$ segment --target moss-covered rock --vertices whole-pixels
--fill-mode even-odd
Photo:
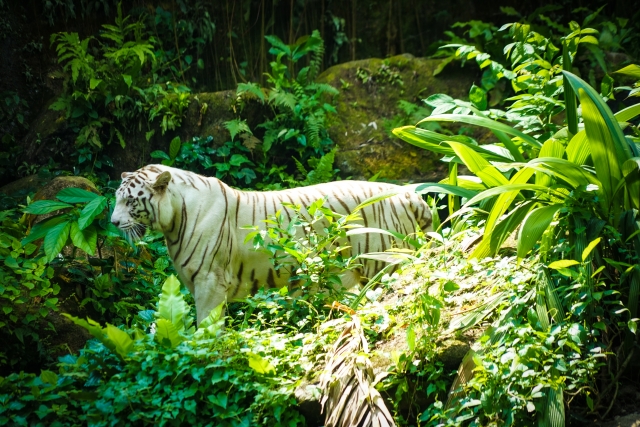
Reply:
[[[330,84],[341,90],[336,99],[337,113],[329,118],[329,132],[339,148],[336,158],[337,166],[346,174],[359,179],[366,179],[379,172],[381,179],[423,181],[438,179],[443,176],[446,167],[434,154],[410,145],[391,135],[387,123],[400,113],[397,105],[400,100],[419,103],[431,94],[446,93],[453,97],[466,98],[474,76],[466,70],[450,67],[436,77],[432,75],[441,60],[418,58],[405,54],[383,60],[375,58],[350,62],[331,67],[318,77],[318,81]]]

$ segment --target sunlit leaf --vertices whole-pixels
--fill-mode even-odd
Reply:
[[[184,300],[184,298],[180,290],[180,283],[174,275],[170,275],[165,281],[162,287],[162,292],[158,304],[158,318],[168,320],[179,332],[185,329],[185,321],[189,311],[189,306]]]
[[[592,250],[600,243],[602,237],[598,237],[589,243],[582,253],[582,261],[585,262],[589,256]]]
[[[275,368],[269,361],[257,354],[253,353],[247,353],[249,367],[255,371],[260,374],[272,375],[276,373]]]
[[[549,206],[545,206],[534,209],[526,216],[518,233],[518,241],[517,254],[518,258],[524,258],[526,255],[534,246],[548,227],[557,211],[563,206],[559,204]]]
[[[575,265],[579,264],[579,262],[574,260],[560,260],[553,262],[548,265],[548,268],[555,269],[566,268]]]

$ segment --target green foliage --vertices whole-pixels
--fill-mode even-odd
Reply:
[[[179,126],[189,101],[189,89],[182,85],[169,82],[161,77],[163,62],[154,54],[156,39],[149,35],[142,21],[131,22],[131,16],[123,16],[120,3],[114,25],[105,24],[99,39],[91,37],[81,40],[77,33],[59,33],[51,35],[51,43],[56,45],[58,60],[63,66],[65,89],[61,97],[51,105],[51,109],[63,112],[77,133],[77,146],[89,145],[95,151],[116,139],[124,149],[126,137],[142,124],[145,116],[152,122],[157,117],[161,118],[160,126],[163,133]]]
[[[347,238],[349,230],[359,226],[352,223],[360,218],[358,214],[340,215],[324,206],[324,199],[319,199],[304,209],[300,206],[284,203],[283,207],[287,210],[285,215],[281,209],[273,216],[264,221],[267,226],[266,230],[259,230],[257,226],[249,226],[253,231],[247,235],[245,242],[252,242],[254,248],[270,255],[276,270],[283,269],[287,272],[293,287],[302,289],[304,295],[309,295],[310,291],[321,295],[338,296],[344,292],[340,275],[361,265],[356,262],[357,255],[347,256],[342,252],[349,248]]]
[[[510,80],[516,93],[506,111],[486,109],[485,98],[479,88],[472,87],[469,103],[437,94],[425,101],[435,110],[421,122],[458,121],[491,130],[499,142],[481,145],[469,137],[450,137],[413,126],[397,128],[394,133],[405,141],[443,155],[449,164],[464,164],[474,176],[457,176],[457,166],[450,168],[453,173],[441,183],[456,185],[472,192],[449,220],[456,231],[470,222],[483,226],[483,233],[469,257],[478,259],[496,255],[509,235],[518,230],[517,254],[520,260],[529,254],[559,271],[550,280],[545,272],[536,293],[520,289],[507,310],[488,305],[469,314],[468,319],[477,322],[495,309],[500,313],[494,329],[487,333],[482,351],[468,359],[469,372],[475,366],[473,378],[464,382],[461,395],[457,395],[443,411],[455,423],[487,424],[502,419],[508,424],[525,425],[534,423],[533,410],[542,422],[565,417],[557,411],[547,412],[567,390],[580,390],[592,411],[602,410],[613,384],[596,391],[593,383],[596,369],[604,369],[606,378],[619,378],[620,372],[609,364],[604,367],[585,357],[592,348],[611,346],[628,358],[635,338],[640,283],[636,271],[638,263],[635,247],[639,247],[636,217],[638,207],[638,148],[631,138],[626,138],[619,122],[632,120],[640,111],[632,106],[614,115],[595,89],[567,70],[582,45],[597,45],[596,31],[571,22],[570,34],[561,39],[562,50],[524,24],[508,24],[513,41],[504,48],[513,72],[470,46],[458,46],[457,55],[469,59],[475,58],[482,67]],[[575,378],[555,365],[559,359],[575,364]],[[566,109],[565,122],[550,119]],[[516,123],[519,130],[498,120],[505,118]],[[581,117],[577,114],[575,95],[581,103]],[[530,369],[546,373],[523,376]],[[528,325],[517,321],[527,314]],[[557,399],[552,406],[544,399]]]
[[[79,188],[64,188],[55,197],[60,201],[52,200],[42,200],[31,203],[23,211],[28,214],[39,215],[49,214],[61,210],[67,211],[54,215],[34,226],[27,237],[22,240],[23,246],[44,237],[43,247],[46,261],[50,262],[60,253],[70,240],[74,246],[86,252],[91,255],[95,255],[99,231],[105,233],[98,224],[99,220],[104,218],[104,211],[107,205],[107,198]],[[74,205],[83,205],[82,208]]]
[[[251,130],[244,121],[232,120],[226,123],[226,127],[230,130],[232,142],[238,135],[243,140],[243,144],[250,152],[259,174],[258,182],[274,184],[290,182],[295,171],[290,165],[292,157],[298,158],[300,162],[307,163],[312,167],[317,160],[331,150],[333,142],[328,135],[325,122],[327,114],[336,112],[335,108],[328,102],[327,98],[338,93],[336,89],[328,85],[314,82],[319,70],[325,46],[317,30],[310,35],[299,38],[293,45],[287,45],[276,36],[265,36],[271,47],[269,52],[275,56],[275,60],[270,62],[271,72],[267,74],[268,87],[260,88],[256,83],[238,84],[237,95],[241,106],[245,100],[255,99],[270,106],[273,114],[255,129]],[[295,76],[293,72],[298,61],[308,55],[311,55],[308,66],[302,67]]]
[[[33,244],[22,245],[20,241],[24,236],[26,228],[21,221],[16,221],[16,211],[7,210],[0,213],[0,333],[3,345],[0,351],[0,369],[4,370],[8,367],[15,369],[24,369],[31,363],[35,363],[39,357],[46,357],[42,341],[42,325],[51,326],[45,319],[50,310],[57,310],[59,285],[51,281],[55,272],[47,263],[44,256],[34,256],[38,248]]]
[[[273,333],[268,337],[273,346],[263,345],[263,332],[255,329],[223,330],[215,316],[197,330],[192,325],[186,328],[183,320],[189,308],[180,297],[175,278],[169,278],[165,284],[154,323],[147,326],[154,317],[142,316],[137,328],[127,331],[108,325],[105,329],[94,322],[75,319],[76,323],[82,324],[101,341],[90,341],[79,357],[69,355],[60,359],[57,373],[45,370],[39,375],[14,374],[0,380],[0,422],[17,421],[18,425],[36,422],[50,422],[68,425],[106,425],[127,423],[147,423],[167,425],[212,425],[231,426],[254,425],[284,426],[299,425],[304,419],[296,409],[293,394],[296,377],[305,373],[300,359],[302,347],[300,337]]]

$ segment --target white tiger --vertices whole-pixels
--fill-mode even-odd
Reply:
[[[235,190],[217,179],[162,165],[150,165],[131,173],[122,173],[122,182],[116,193],[116,204],[111,219],[113,224],[130,235],[140,237],[147,226],[164,234],[168,250],[180,279],[194,296],[198,324],[209,315],[210,311],[226,299],[230,301],[255,293],[261,287],[280,287],[288,285],[288,276],[284,269],[275,270],[267,254],[255,251],[244,239],[250,231],[239,227],[252,224],[264,229],[264,220],[281,209],[289,218],[291,212],[282,206],[282,202],[306,206],[323,197],[329,209],[341,214],[347,214],[364,200],[388,190],[399,189],[401,193],[368,206],[360,211],[363,226],[396,231],[406,235],[413,233],[417,223],[425,232],[431,224],[431,213],[421,197],[392,184],[360,181],[341,181],[278,191],[257,192]],[[356,253],[381,252],[395,245],[402,247],[404,242],[381,234],[362,234],[349,237],[351,248]],[[382,262],[364,260],[361,274],[371,278],[382,266]]]

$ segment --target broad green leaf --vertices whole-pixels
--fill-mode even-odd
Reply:
[[[591,155],[598,179],[601,183],[602,206],[607,213],[611,207],[616,211],[620,205],[612,200],[613,192],[622,176],[620,166],[632,156],[631,150],[616,119],[609,108],[596,91],[584,81],[573,74],[563,71],[565,77],[576,91],[580,98],[587,137],[590,145]]]
[[[602,237],[598,237],[589,243],[582,253],[582,261],[585,262],[594,248],[600,243]]]
[[[618,122],[627,122],[640,115],[640,104],[636,104],[631,106],[630,106],[623,109],[614,114],[614,116]]]
[[[43,246],[46,255],[47,261],[53,260],[60,252],[69,238],[69,232],[71,225],[69,221],[64,221],[50,228],[45,237]]]
[[[249,367],[255,371],[260,374],[265,374],[270,375],[276,373],[274,366],[270,362],[259,355],[254,353],[247,353]]]
[[[469,99],[474,105],[474,106],[480,110],[485,110],[487,107],[487,95],[485,90],[479,87],[472,83],[469,93]]]
[[[223,316],[222,316],[224,308],[225,303],[222,303],[213,309],[212,309],[208,316],[200,322],[197,329],[207,329],[211,333],[213,333],[220,327],[219,322],[223,321]]]
[[[98,79],[92,78],[90,80],[90,89],[93,90],[102,82],[102,79]]]
[[[132,84],[132,76],[124,74],[122,74],[123,79],[126,85],[130,88]],[[144,58],[143,55],[140,59],[142,64],[144,62]]]
[[[152,152],[151,151],[150,156],[151,158],[158,159],[171,160],[171,159],[168,154],[160,150],[156,150]]]
[[[600,183],[597,178],[576,164],[564,159],[545,157],[547,158],[541,158],[533,159],[526,164],[527,167],[533,167],[539,170],[544,170],[556,178],[566,182],[572,188],[577,188],[581,186],[586,186],[590,184],[594,184],[600,187]]]
[[[537,157],[544,157],[563,158],[565,150],[563,144],[556,140],[550,139],[545,142],[542,147]],[[536,173],[535,182],[538,185],[547,186],[551,185],[552,181],[551,177],[547,173],[540,172]]]
[[[78,222],[79,228],[82,230],[89,226],[97,216],[101,214],[104,210],[107,205],[107,198],[102,196],[98,196],[91,201],[85,206],[81,212]]]
[[[53,386],[57,385],[58,379],[58,375],[51,371],[47,370],[42,370],[40,375],[40,379],[46,384],[55,385]]]
[[[567,159],[571,162],[579,166],[584,164],[590,155],[590,149],[586,133],[583,129],[573,136],[568,145],[566,150],[567,154]]]
[[[623,163],[622,170],[624,177],[624,183],[626,186],[628,194],[631,200],[632,206],[636,210],[640,209],[640,157],[633,157]]]
[[[106,329],[102,328],[99,323],[89,318],[86,319],[86,320],[75,317],[66,313],[61,313],[66,317],[71,320],[75,324],[84,328],[92,335],[101,342],[111,351],[115,354],[119,356],[119,354],[116,350],[116,347],[113,341],[108,337],[106,333]]]
[[[186,318],[189,313],[189,306],[184,300],[183,296],[180,290],[180,283],[174,275],[170,275],[165,281],[162,287],[162,292],[158,304],[158,310],[157,314],[160,319],[164,319],[168,321],[179,331],[184,330]]]
[[[555,289],[554,283],[551,279],[548,271],[545,267],[540,267],[537,278],[540,288],[544,293],[546,300],[549,314],[553,321],[557,323],[564,319],[564,309],[561,301]]]
[[[616,147],[611,135],[612,130],[609,129],[603,117],[597,109],[596,106],[582,88],[578,90],[582,106],[585,129],[590,147],[592,157],[597,176],[602,185],[601,189],[605,198],[604,203],[609,204],[615,203],[613,200],[613,192],[622,177],[621,168],[621,163],[616,153]],[[630,154],[627,158],[631,158]]]
[[[557,211],[563,206],[559,204],[541,207],[532,210],[525,218],[518,234],[518,242],[517,255],[520,259],[525,257],[538,241],[544,232],[548,227]]]
[[[114,346],[115,350],[120,357],[124,359],[126,355],[132,351],[134,342],[132,338],[124,331],[108,323],[105,329],[107,337],[111,340]]]
[[[456,142],[450,141],[449,143],[455,152],[472,172],[480,177],[485,184],[489,187],[494,187],[508,183],[507,179],[498,169],[493,166],[485,159],[481,155],[464,145]]]
[[[485,301],[467,313],[454,317],[450,322],[445,334],[448,334],[457,330],[463,329],[467,329],[476,325],[494,311],[504,300],[507,296],[505,292],[500,292],[490,297]]]
[[[451,185],[458,186],[458,164],[450,161],[449,165],[449,170],[448,181]],[[449,216],[455,212],[460,209],[460,199],[454,195],[450,194],[447,197],[447,203]],[[439,215],[432,215],[433,219]],[[434,225],[434,229],[440,228]]]
[[[69,203],[86,203],[91,201],[100,196],[95,193],[79,188],[68,187],[62,190],[55,197],[64,202]]]
[[[559,260],[549,264],[547,267],[553,269],[567,268],[568,267],[579,264],[579,262],[574,260]]]
[[[556,390],[552,388],[548,388],[543,399],[540,412],[538,414],[538,427],[564,427],[565,425],[564,397],[562,387]]]
[[[161,318],[156,321],[156,332],[155,336],[156,340],[162,344],[167,345],[171,348],[174,348],[182,342],[183,340],[178,331],[178,330],[171,321],[164,318]]]
[[[419,194],[434,193],[443,193],[462,197],[468,199],[476,195],[478,191],[473,191],[454,185],[447,184],[441,183],[422,183],[420,184],[416,184],[408,185],[402,188],[412,189],[415,193]]]
[[[633,78],[637,80],[640,80],[640,66],[639,66],[635,64],[631,64],[631,65],[626,66],[619,70],[614,72],[614,73],[618,74],[622,74]]]
[[[478,194],[466,202],[464,206],[467,207],[476,204],[481,201],[486,199],[503,193],[515,191],[530,190],[537,192],[544,193],[549,192],[558,196],[559,197],[564,196],[560,193],[547,187],[526,183],[528,184],[507,184],[497,187],[488,189]]]
[[[56,225],[64,221],[69,221],[65,216],[55,216],[50,218],[43,222],[37,224],[33,226],[28,236],[21,241],[21,245],[24,246],[31,242],[41,238],[45,237],[51,228]]]
[[[407,328],[406,335],[407,343],[409,350],[410,351],[414,351],[415,347],[415,332],[413,328],[412,324],[409,324]]]
[[[81,249],[91,255],[94,255],[97,242],[97,230],[94,226],[90,226],[82,230],[80,229],[77,221],[71,222],[70,235],[72,241],[75,246]]]
[[[176,136],[171,140],[170,145],[169,155],[171,159],[175,159],[178,155],[181,147],[181,144],[180,137]]]
[[[74,206],[67,203],[51,200],[41,200],[32,203],[25,208],[23,212],[30,214],[40,215],[50,213],[61,209],[70,208]]]

